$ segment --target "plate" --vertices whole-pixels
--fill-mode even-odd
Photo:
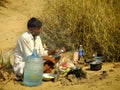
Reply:
[[[55,78],[55,75],[50,73],[44,73],[43,76],[43,80],[50,80]]]

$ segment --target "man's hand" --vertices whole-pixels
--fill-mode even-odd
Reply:
[[[60,48],[62,49],[57,49],[48,51],[48,55],[51,55],[58,54],[62,53],[66,51],[65,47]]]

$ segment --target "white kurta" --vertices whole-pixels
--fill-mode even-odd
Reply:
[[[23,70],[25,63],[25,57],[26,57],[32,54],[32,52],[34,48],[34,39],[31,33],[30,32],[26,32],[22,34],[19,39],[17,43],[14,55],[14,72],[19,75],[23,74]],[[37,53],[41,55],[42,56],[47,56],[48,55],[48,51],[46,50],[44,50],[41,39],[39,36],[37,36],[35,41],[36,45],[35,43],[35,48],[37,49]]]

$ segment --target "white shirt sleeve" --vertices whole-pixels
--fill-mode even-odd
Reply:
[[[17,43],[16,48],[14,54],[14,72],[19,75],[23,73],[23,69],[24,67],[23,63],[24,63],[23,59],[24,57],[22,51],[23,53],[23,49],[22,46],[23,48],[21,40],[19,39]],[[22,71],[22,72],[21,73],[21,71]]]
[[[20,74],[22,72],[23,74],[24,63],[25,57],[31,55],[32,53],[32,47],[30,47],[30,43],[26,41],[30,41],[29,40],[25,40],[27,39],[22,35],[19,39],[16,46],[14,54],[14,69],[15,73]]]
[[[23,47],[21,42],[22,41],[18,40],[15,50],[14,55],[14,64],[20,64],[18,63],[23,62],[23,53],[22,55],[23,50],[22,47]]]
[[[15,63],[18,63],[23,62],[25,57],[31,55],[32,53],[32,49],[29,45],[29,43],[24,39],[26,38],[21,37],[18,41],[16,46],[15,53],[14,59],[15,57]]]

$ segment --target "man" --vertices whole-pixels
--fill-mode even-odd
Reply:
[[[32,54],[33,49],[35,48],[37,49],[37,53],[43,57],[43,60],[47,60],[46,61],[44,65],[44,72],[50,72],[54,65],[57,61],[54,57],[50,57],[47,55],[52,55],[58,52],[57,51],[57,50],[50,51],[44,50],[41,39],[39,35],[41,31],[42,24],[41,21],[36,18],[32,18],[28,21],[27,25],[28,31],[22,34],[19,39],[17,43],[14,55],[14,71],[16,75],[16,80],[20,80],[22,78],[19,78],[23,75],[23,71],[25,63],[25,57],[26,57]]]

